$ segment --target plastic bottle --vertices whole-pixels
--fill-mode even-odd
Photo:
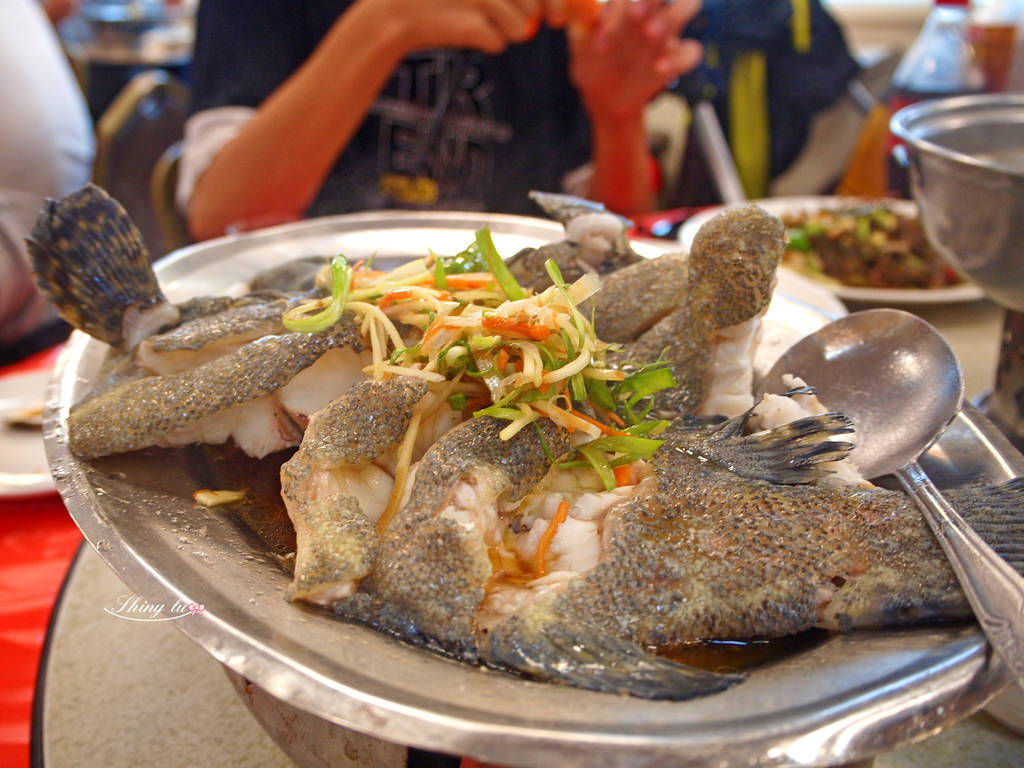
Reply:
[[[986,92],[1006,91],[1019,34],[1018,25],[1024,16],[1024,0],[976,0],[972,4],[968,32],[968,39],[973,48],[984,77]]]
[[[1011,61],[1010,71],[1007,80],[1007,91],[1019,93],[1024,92],[1024,16],[1018,21],[1016,31],[1014,49]]]
[[[984,76],[968,38],[969,12],[969,0],[935,0],[935,5],[927,17],[920,33],[901,60],[894,74],[888,101],[890,113],[921,100],[957,95],[984,92]],[[906,169],[891,157],[891,151],[898,143],[893,136],[890,140],[889,182],[890,193],[905,197],[909,196],[909,182]]]

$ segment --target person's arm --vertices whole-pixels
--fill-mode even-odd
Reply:
[[[590,118],[593,138],[593,173],[589,195],[617,212],[631,214],[652,210],[655,198],[651,175],[649,148],[644,123],[644,108],[653,97],[675,79],[696,67],[702,54],[701,46],[694,41],[678,39],[681,29],[700,10],[700,0],[680,0],[664,5],[656,0],[611,0],[596,27],[589,31],[570,28],[572,47],[572,76]]]
[[[228,227],[298,217],[307,209],[337,158],[352,137],[400,60],[411,51],[437,47],[467,47],[497,54],[510,42],[524,39],[530,32],[530,19],[542,10],[542,0],[358,0],[341,16],[305,63],[261,104],[256,114],[218,154],[198,179],[188,205],[189,230],[197,240],[221,235]]]

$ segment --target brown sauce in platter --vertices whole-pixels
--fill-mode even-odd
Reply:
[[[710,671],[726,673],[748,671],[754,668],[781,661],[811,649],[821,644],[834,634],[825,630],[812,629],[792,635],[768,639],[728,640],[707,640],[661,647],[649,647],[651,652],[676,662]]]

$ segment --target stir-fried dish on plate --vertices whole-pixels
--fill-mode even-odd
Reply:
[[[943,288],[960,284],[963,279],[941,257],[928,242],[918,217],[899,210],[884,201],[869,201],[832,209],[824,208],[814,211],[786,212],[781,216],[788,229],[789,241],[783,260],[784,264],[808,276],[858,288],[905,289],[924,289]]]
[[[112,346],[102,381],[69,411],[69,449],[83,461],[159,446],[232,443],[251,457],[285,453],[280,469],[281,502],[295,535],[295,552],[280,562],[292,575],[289,597],[457,659],[544,681],[656,699],[683,699],[715,693],[744,680],[741,672],[703,669],[681,663],[667,651],[706,641],[785,637],[816,627],[838,632],[968,618],[971,614],[950,566],[913,503],[903,494],[866,483],[847,460],[857,425],[825,408],[798,378],[789,393],[754,401],[753,358],[787,238],[784,223],[754,205],[725,211],[702,227],[689,254],[643,259],[629,247],[624,221],[585,201],[542,193],[534,198],[567,229],[565,241],[499,255],[486,227],[457,255],[429,251],[389,272],[338,255],[289,265],[258,276],[243,296],[196,298],[174,306],[163,297],[136,229],[117,203],[92,185],[45,207],[29,243],[40,282],[71,324]],[[1021,569],[1022,487],[1020,479],[997,487],[966,487],[949,493],[959,510],[978,525],[999,527],[1006,559]],[[235,503],[244,489],[219,487],[199,503]]]

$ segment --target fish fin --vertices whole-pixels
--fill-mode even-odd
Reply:
[[[1015,570],[1024,577],[1024,496],[1024,478],[1019,477],[996,485],[971,485],[942,491],[947,498],[976,532]]]
[[[563,193],[557,193],[532,190],[528,193],[529,198],[539,206],[547,216],[563,224],[580,215],[588,213],[610,213],[602,203],[577,196]],[[634,226],[634,222],[617,214],[612,214],[627,228]]]
[[[851,443],[831,439],[836,436],[852,432],[852,422],[843,414],[834,412],[806,417],[772,429],[747,435],[741,434],[749,417],[750,411],[724,421],[712,431],[701,436],[686,445],[687,439],[683,439],[682,450],[703,457],[743,477],[764,480],[778,484],[802,484],[827,476],[831,472],[818,466],[822,463],[841,460],[854,449]],[[676,431],[681,437],[685,432]]]
[[[71,325],[103,341],[126,350],[131,349],[140,339],[178,320],[178,311],[168,303],[160,288],[141,234],[123,207],[98,186],[88,185],[58,200],[47,200],[37,219],[27,243],[39,287]]]
[[[647,699],[679,701],[719,692],[744,679],[742,675],[716,673],[688,666],[653,655],[634,643],[618,639],[585,626],[554,622],[527,620],[520,616],[513,616],[491,631],[488,641],[480,643],[480,655],[491,665],[546,682],[553,682],[605,693],[626,694]]]

